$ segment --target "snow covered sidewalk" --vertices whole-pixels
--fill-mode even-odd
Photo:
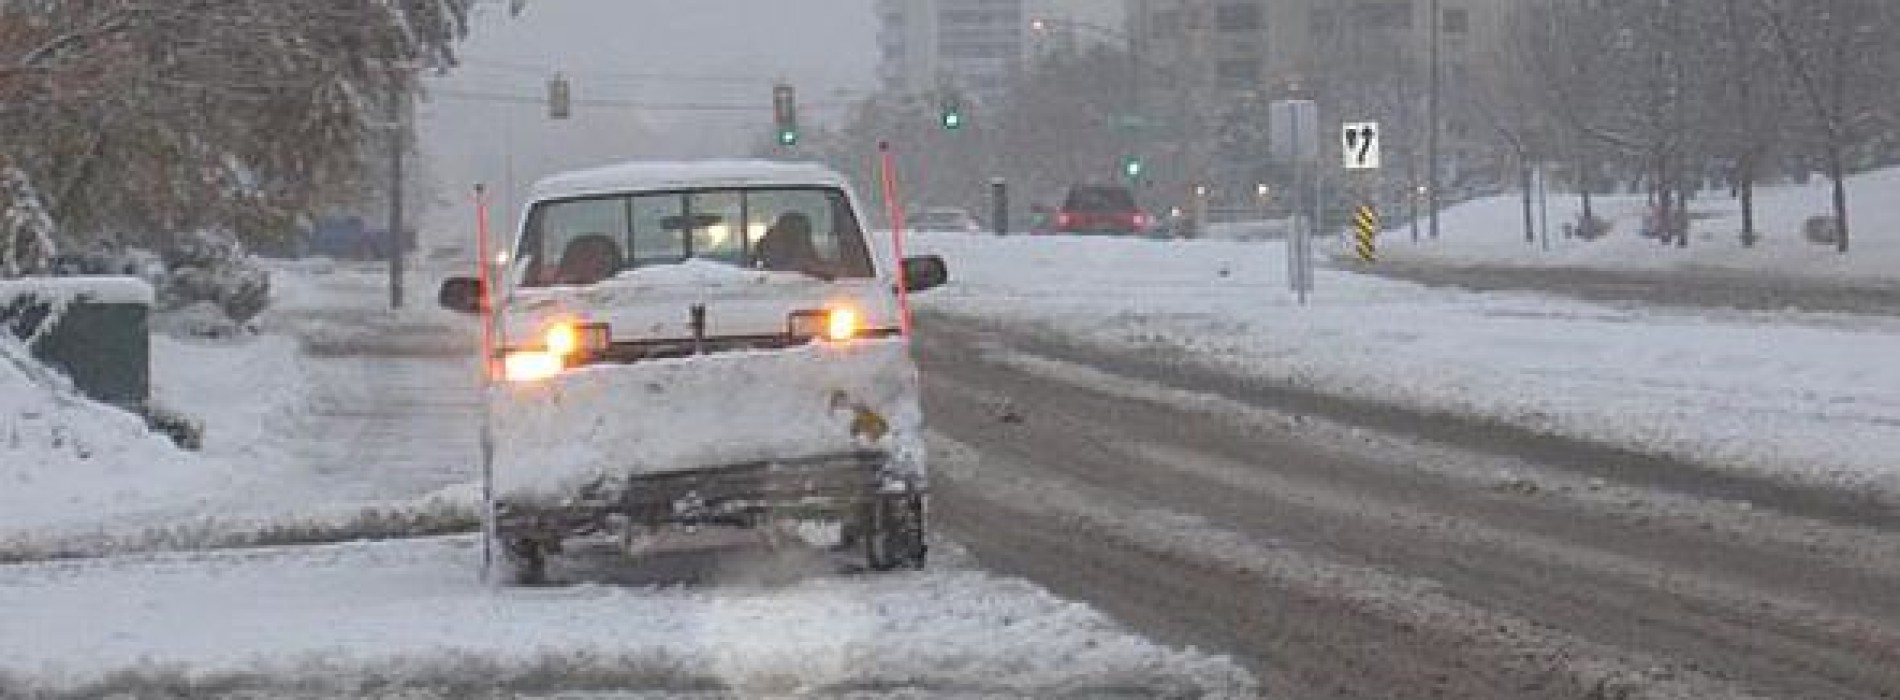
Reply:
[[[393,520],[438,517],[466,521],[472,517],[478,417],[470,325],[433,309],[385,310],[379,271],[286,263],[276,273],[276,295],[262,334],[220,339],[183,338],[155,332],[152,343],[153,395],[158,405],[204,424],[204,449],[186,452],[147,430],[137,416],[78,398],[12,346],[0,367],[0,488],[0,559],[27,558],[53,552],[88,553],[318,538],[321,532],[364,528],[366,537],[404,524]]]
[[[1561,225],[1578,220],[1582,208],[1576,195],[1551,193],[1548,198],[1551,249],[1525,241],[1521,196],[1513,195],[1487,197],[1449,208],[1441,218],[1442,238],[1410,243],[1409,223],[1393,218],[1397,225],[1381,236],[1382,256],[1399,262],[1526,267],[1569,267],[1622,271],[1707,270],[1846,285],[1857,284],[1900,285],[1900,197],[1900,167],[1856,176],[1848,179],[1853,251],[1844,257],[1830,247],[1803,240],[1802,226],[1810,216],[1831,215],[1831,183],[1819,178],[1806,185],[1770,186],[1758,191],[1756,227],[1762,239],[1753,249],[1739,243],[1742,228],[1740,203],[1723,192],[1706,193],[1689,204],[1692,216],[1690,247],[1680,249],[1638,236],[1648,204],[1642,195],[1599,196],[1594,203],[1595,215],[1613,225],[1610,235],[1598,241],[1562,238]]]
[[[1815,315],[1633,310],[1535,296],[1439,290],[1336,270],[1321,270],[1314,304],[1301,308],[1285,289],[1285,262],[1279,244],[1177,243],[1116,239],[919,236],[915,248],[947,256],[954,284],[917,298],[921,309],[1009,322],[1110,347],[1140,347],[1178,353],[1181,359],[1324,392],[1488,419],[1536,430],[1675,456],[1718,467],[1847,487],[1869,486],[1900,494],[1900,395],[1900,365],[1900,320]]]
[[[783,694],[824,698],[856,689],[934,697],[1250,697],[1252,681],[1228,660],[1170,650],[1129,635],[1088,607],[1062,601],[1026,583],[945,567],[922,573],[849,578],[819,577],[788,584],[669,588],[596,586],[538,589],[491,589],[473,580],[477,554],[472,537],[384,543],[145,556],[0,567],[0,697],[37,689],[65,692],[115,683],[136,694],[143,683],[174,682],[204,690],[255,685],[342,696],[361,695],[386,683],[467,689],[618,690],[687,691],[725,688],[749,697]]]

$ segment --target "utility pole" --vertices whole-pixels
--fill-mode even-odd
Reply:
[[[407,237],[405,232],[404,209],[405,152],[408,123],[407,95],[403,85],[392,87],[391,101],[392,113],[390,122],[391,168],[389,221],[387,235],[390,309],[401,309],[404,305],[404,261],[407,250]]]
[[[1429,68],[1427,118],[1427,204],[1429,220],[1429,237],[1435,241],[1440,235],[1440,192],[1441,180],[1440,149],[1442,72],[1441,67],[1441,0],[1431,0],[1428,4],[1429,20],[1428,56]]]

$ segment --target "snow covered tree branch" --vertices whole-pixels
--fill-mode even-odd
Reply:
[[[55,231],[52,219],[46,212],[40,197],[25,173],[12,166],[0,166],[0,279],[46,271],[56,250],[53,242]]]
[[[257,2],[250,0],[15,0],[0,4],[0,153],[40,189],[44,210],[61,225],[61,236],[77,238],[123,232],[162,237],[199,227],[229,228],[250,235],[271,235],[328,199],[343,197],[363,175],[365,153],[388,137],[390,117],[418,91],[418,72],[454,64],[454,45],[466,31],[470,0],[331,0],[319,3]]]

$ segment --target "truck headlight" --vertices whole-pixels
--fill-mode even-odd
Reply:
[[[605,324],[597,324],[563,321],[551,325],[543,334],[542,349],[558,357],[571,358],[578,356],[595,355],[605,351],[611,346],[611,335],[609,327]]]
[[[544,380],[557,375],[567,367],[605,351],[611,346],[611,334],[608,325],[563,321],[551,325],[542,333],[541,349],[510,351],[503,356],[503,373],[506,380],[512,382],[531,382]]]
[[[517,351],[507,353],[503,360],[503,376],[508,382],[519,383],[543,381],[558,375],[565,367],[564,357],[545,351]]]
[[[832,309],[797,311],[792,313],[789,322],[788,332],[794,339],[821,339],[833,342],[848,341],[858,336],[863,329],[862,318],[856,310],[846,307],[837,307]]]

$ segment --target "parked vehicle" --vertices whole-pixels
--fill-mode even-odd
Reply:
[[[330,215],[317,218],[304,235],[300,253],[337,259],[366,261],[387,259],[391,243],[388,227],[371,226],[362,216],[348,215]],[[415,249],[415,231],[410,230],[405,242],[410,252]]]
[[[985,230],[981,222],[964,209],[947,207],[934,207],[920,210],[906,217],[906,228],[914,232],[937,233],[981,233]]]
[[[509,264],[494,289],[495,376],[487,407],[492,430],[490,528],[510,580],[531,584],[547,577],[547,561],[574,538],[609,537],[630,541],[669,526],[771,527],[789,521],[836,521],[872,570],[924,565],[926,470],[917,380],[896,290],[921,291],[945,282],[945,265],[935,256],[896,261],[864,232],[857,199],[843,177],[818,165],[744,161],[677,163],[636,163],[551,177],[536,185]],[[476,279],[460,278],[442,286],[444,307],[477,312],[487,291]]]

